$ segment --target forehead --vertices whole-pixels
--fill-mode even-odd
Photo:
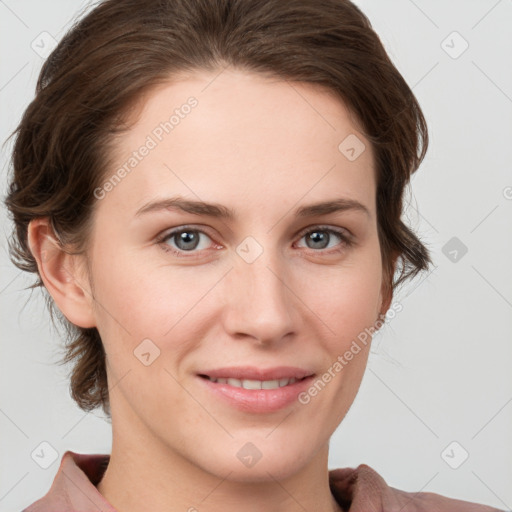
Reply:
[[[230,207],[236,211],[244,205],[260,206],[274,201],[296,203],[304,196],[306,202],[344,195],[364,203],[373,212],[375,199],[375,172],[372,148],[361,132],[358,123],[340,99],[326,89],[310,84],[293,82],[238,70],[229,69],[216,73],[199,72],[173,80],[154,88],[141,99],[132,121],[130,129],[118,137],[114,151],[114,162],[106,176],[107,180],[121,168],[126,170],[106,198],[119,209],[135,211],[144,203],[159,196],[180,194],[195,199],[216,202],[230,201]]]

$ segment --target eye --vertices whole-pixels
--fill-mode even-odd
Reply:
[[[352,241],[349,235],[345,231],[322,226],[316,226],[301,234],[301,239],[306,238],[307,247],[314,250],[316,252],[329,248],[329,244],[333,239],[334,234],[334,239],[338,238],[342,242],[335,246],[334,251],[329,250],[324,252],[330,253],[333,252],[339,252],[352,245]]]
[[[204,231],[186,226],[183,226],[166,234],[157,240],[157,242],[165,251],[170,252],[179,257],[187,257],[182,253],[191,252],[197,252],[207,248],[208,244],[200,248],[203,237],[210,238]],[[174,242],[175,246],[169,245],[169,241]]]
[[[209,244],[204,242],[203,238],[212,239],[205,231],[199,229],[186,226],[182,226],[170,232],[165,233],[155,241],[161,246],[164,251],[169,252],[178,257],[194,257],[198,253],[209,248]],[[301,233],[300,239],[306,238],[307,247],[315,252],[337,253],[342,251],[353,244],[351,237],[345,230],[338,229],[322,226],[316,226]],[[328,245],[337,238],[342,242],[335,245],[333,250],[324,250],[333,248]],[[185,253],[191,253],[189,256]]]

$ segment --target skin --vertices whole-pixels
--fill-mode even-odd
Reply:
[[[354,401],[365,370],[370,342],[306,405],[298,403],[273,413],[257,414],[236,410],[206,391],[195,374],[201,370],[245,364],[265,368],[282,365],[305,367],[321,376],[388,307],[392,297],[383,297],[383,277],[377,227],[375,167],[372,149],[340,99],[314,85],[288,82],[229,68],[220,74],[200,72],[158,87],[145,97],[131,128],[117,139],[111,176],[172,111],[194,95],[199,104],[120,182],[97,203],[87,256],[71,256],[58,249],[44,218],[30,223],[29,240],[45,285],[60,309],[75,325],[98,328],[106,351],[112,415],[113,441],[110,464],[97,488],[118,511],[184,511],[194,507],[202,511],[255,511],[340,510],[328,487],[328,442]],[[237,211],[234,222],[169,209],[136,217],[135,212],[149,201],[179,194],[189,199],[220,203]],[[342,197],[360,201],[370,213],[353,210],[306,218],[292,216],[296,207]],[[177,236],[159,244],[157,236],[184,225],[203,230],[198,247],[178,258],[162,247],[181,248]],[[323,233],[329,240],[326,248],[301,232],[317,226],[349,231],[354,243],[348,246],[332,232]],[[351,162],[337,149],[341,141],[354,133],[367,147],[357,159]],[[160,355],[147,367],[134,355],[134,350],[147,337],[160,349]],[[264,251],[250,264],[235,251],[247,236],[253,237]],[[263,454],[255,465],[247,468],[235,455],[249,441]]]

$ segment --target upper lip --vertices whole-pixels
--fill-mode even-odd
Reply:
[[[314,374],[313,372],[302,368],[287,366],[282,366],[264,369],[251,366],[243,366],[239,367],[227,367],[208,370],[198,373],[212,378],[235,378],[241,380],[274,380],[288,378],[294,378],[298,380]]]

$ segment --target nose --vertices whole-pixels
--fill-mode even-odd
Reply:
[[[287,342],[297,326],[294,322],[294,318],[297,313],[294,308],[295,301],[293,292],[289,284],[289,272],[286,272],[283,262],[270,255],[270,251],[265,251],[254,261],[250,264],[242,258],[235,257],[234,267],[227,275],[224,289],[225,293],[224,326],[227,332],[235,338],[247,337],[257,341],[261,345],[275,344],[283,341]]]

